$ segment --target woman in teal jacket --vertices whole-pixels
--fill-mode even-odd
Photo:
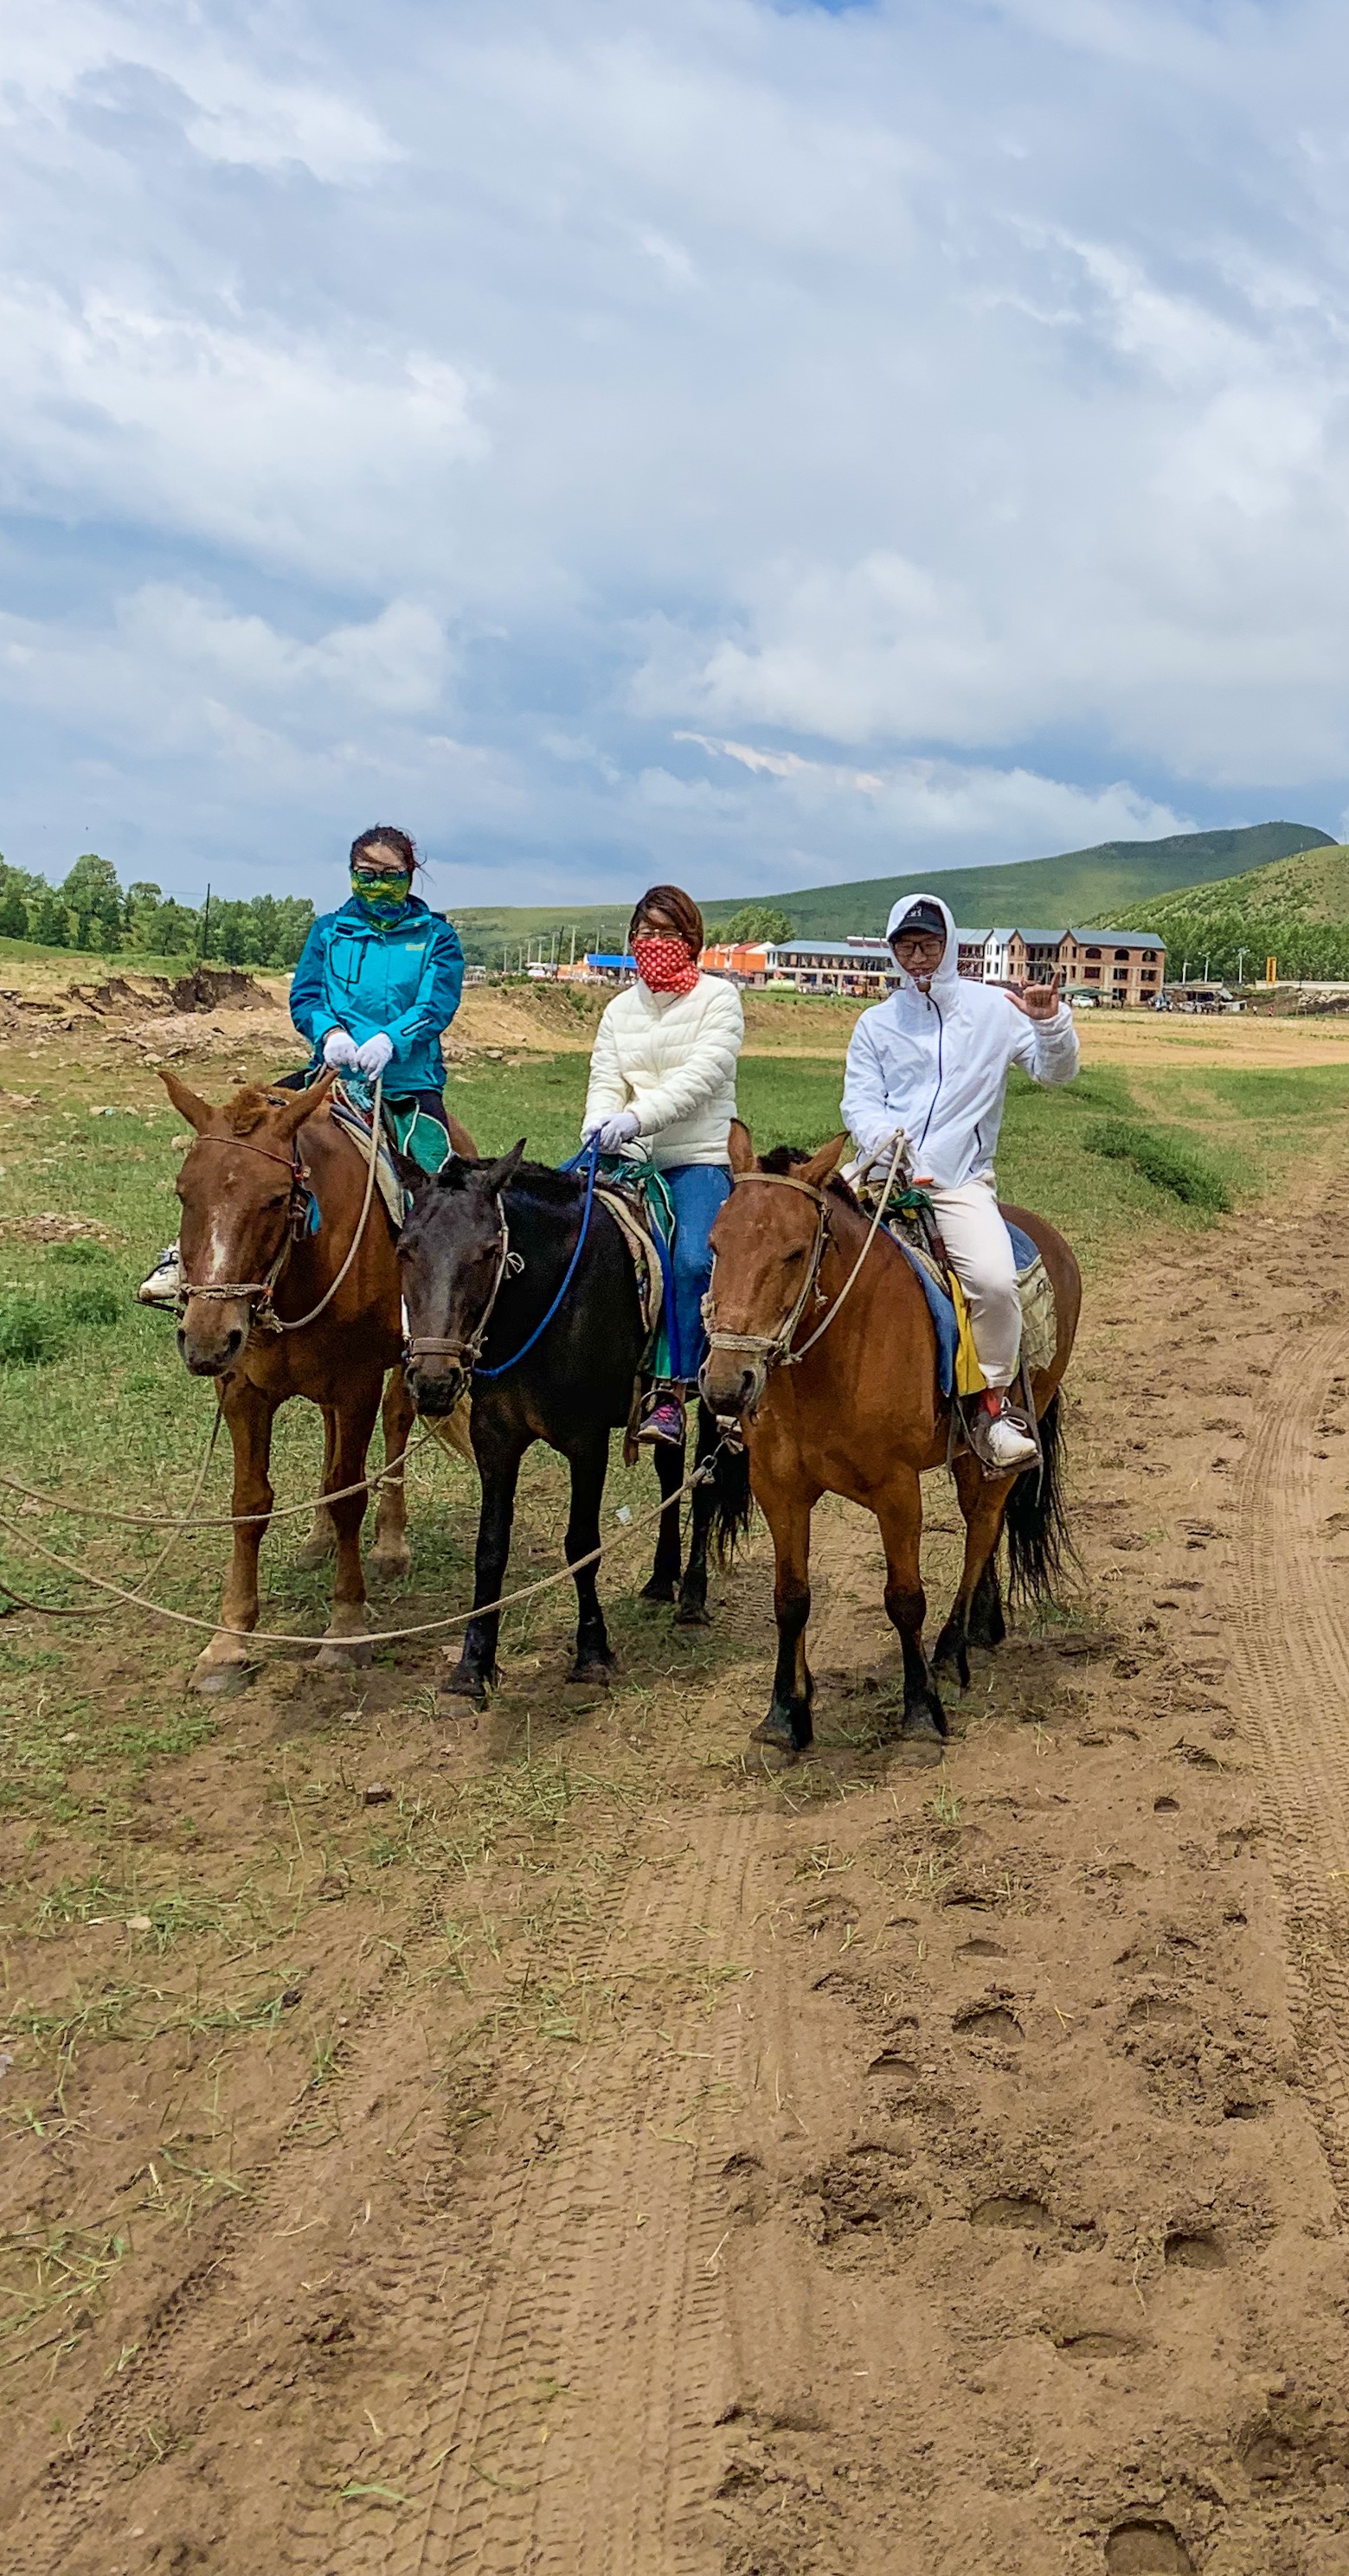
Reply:
[[[308,1082],[325,1065],[372,1081],[382,1074],[384,1107],[402,1147],[434,1169],[449,1149],[443,1102],[445,1075],[440,1039],[459,1006],[464,974],[463,950],[454,927],[410,892],[417,854],[409,836],[389,826],[378,826],[360,835],[350,848],[351,899],[338,910],[316,919],[294,972],[290,992],[291,1017],[314,1051],[303,1079]],[[436,1132],[428,1137],[423,1120],[432,1121]]]
[[[304,1088],[326,1065],[369,1082],[384,1075],[383,1110],[402,1150],[429,1170],[437,1170],[451,1148],[442,1097],[446,1075],[439,1041],[459,1006],[465,967],[457,931],[410,891],[417,851],[408,834],[380,825],[358,836],[350,851],[351,899],[338,910],[315,920],[291,980],[291,1019],[313,1049],[305,1071],[280,1078],[280,1087]],[[168,1245],[137,1293],[141,1303],[174,1306],[182,1283],[177,1246]]]

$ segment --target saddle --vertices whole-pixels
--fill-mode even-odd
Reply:
[[[893,1193],[883,1221],[884,1228],[908,1258],[922,1285],[937,1334],[941,1393],[962,1398],[983,1392],[985,1381],[975,1351],[967,1301],[962,1287],[946,1256],[930,1201],[921,1189],[912,1187]],[[1057,1313],[1052,1282],[1033,1239],[1005,1219],[1012,1246],[1022,1318],[1021,1365],[1027,1376],[1048,1366],[1057,1348]]]
[[[408,1206],[408,1194],[395,1166],[389,1133],[382,1119],[376,1166],[376,1188],[395,1235],[401,1232]],[[328,1106],[334,1121],[352,1137],[365,1161],[369,1155],[373,1104],[359,1099],[339,1082],[330,1093]]]

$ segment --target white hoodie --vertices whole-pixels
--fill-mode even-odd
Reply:
[[[868,1150],[901,1125],[911,1142],[914,1173],[951,1189],[990,1173],[999,1137],[1009,1068],[1016,1063],[1042,1084],[1067,1083],[1078,1070],[1079,1048],[1071,1012],[1063,1003],[1052,1020],[1032,1022],[1000,988],[960,977],[955,925],[945,903],[932,895],[905,897],[892,908],[887,937],[920,900],[936,904],[946,925],[947,945],[926,996],[906,973],[895,993],[863,1014],[854,1030],[847,1057],[841,1114],[860,1149]]]

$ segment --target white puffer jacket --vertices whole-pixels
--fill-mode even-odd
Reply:
[[[640,981],[620,992],[604,1011],[595,1036],[584,1119],[586,1132],[610,1116],[631,1108],[641,1120],[639,1133],[659,1169],[689,1164],[726,1165],[730,1124],[736,1113],[736,1066],[744,1035],[743,1009],[734,985],[701,973],[696,986],[688,995],[654,993]]]

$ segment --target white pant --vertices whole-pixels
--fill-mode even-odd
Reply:
[[[1022,1319],[1016,1284],[1015,1262],[1006,1224],[999,1211],[995,1181],[991,1175],[951,1188],[930,1182],[925,1185],[952,1265],[968,1300],[975,1350],[989,1387],[1010,1386],[1018,1370]]]

